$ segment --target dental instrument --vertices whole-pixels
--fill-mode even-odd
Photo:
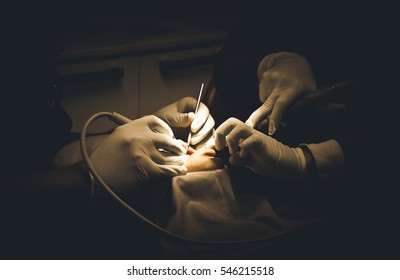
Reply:
[[[202,98],[203,93],[204,83],[202,83],[201,86],[198,98],[196,104],[195,109],[195,113],[194,111],[195,116],[195,118],[198,111]],[[192,137],[192,133],[190,129],[187,141],[186,153],[187,153],[190,143]]]

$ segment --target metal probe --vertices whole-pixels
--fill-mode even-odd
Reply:
[[[196,104],[195,109],[195,113],[194,111],[195,116],[195,118],[198,111],[201,101],[203,92],[204,84],[203,82],[201,85],[201,86],[198,98]],[[186,154],[192,137],[192,133],[190,129],[189,132],[187,143],[186,152]]]

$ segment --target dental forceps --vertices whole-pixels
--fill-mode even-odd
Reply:
[[[201,86],[198,98],[196,104],[195,109],[195,113],[194,111],[195,116],[195,118],[198,111],[202,98],[203,93],[204,83],[202,83]],[[192,133],[190,129],[189,132],[187,143],[186,152],[187,153],[192,136]]]

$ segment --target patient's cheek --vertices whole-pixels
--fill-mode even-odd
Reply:
[[[210,156],[203,153],[196,152],[189,157],[188,161],[184,164],[187,168],[188,172],[199,171],[212,170],[219,169],[224,167],[224,163],[221,159]]]

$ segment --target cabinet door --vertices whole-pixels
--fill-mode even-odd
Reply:
[[[211,78],[214,64],[214,57],[220,48],[220,46],[208,47],[182,50],[174,52],[162,53],[140,57],[140,102],[139,115],[144,115],[151,114],[162,107],[187,96],[191,96],[197,99],[201,84],[204,83],[206,87]]]
[[[138,59],[134,57],[123,57],[123,58],[80,63],[67,64],[58,66],[61,83],[62,105],[72,119],[73,123],[72,132],[80,132],[84,124],[89,117],[97,112],[106,111],[114,111],[124,115],[130,118],[137,118],[139,111],[139,101],[138,92],[139,84]],[[91,125],[89,132],[98,132],[108,130],[116,125],[106,119],[100,119]]]

